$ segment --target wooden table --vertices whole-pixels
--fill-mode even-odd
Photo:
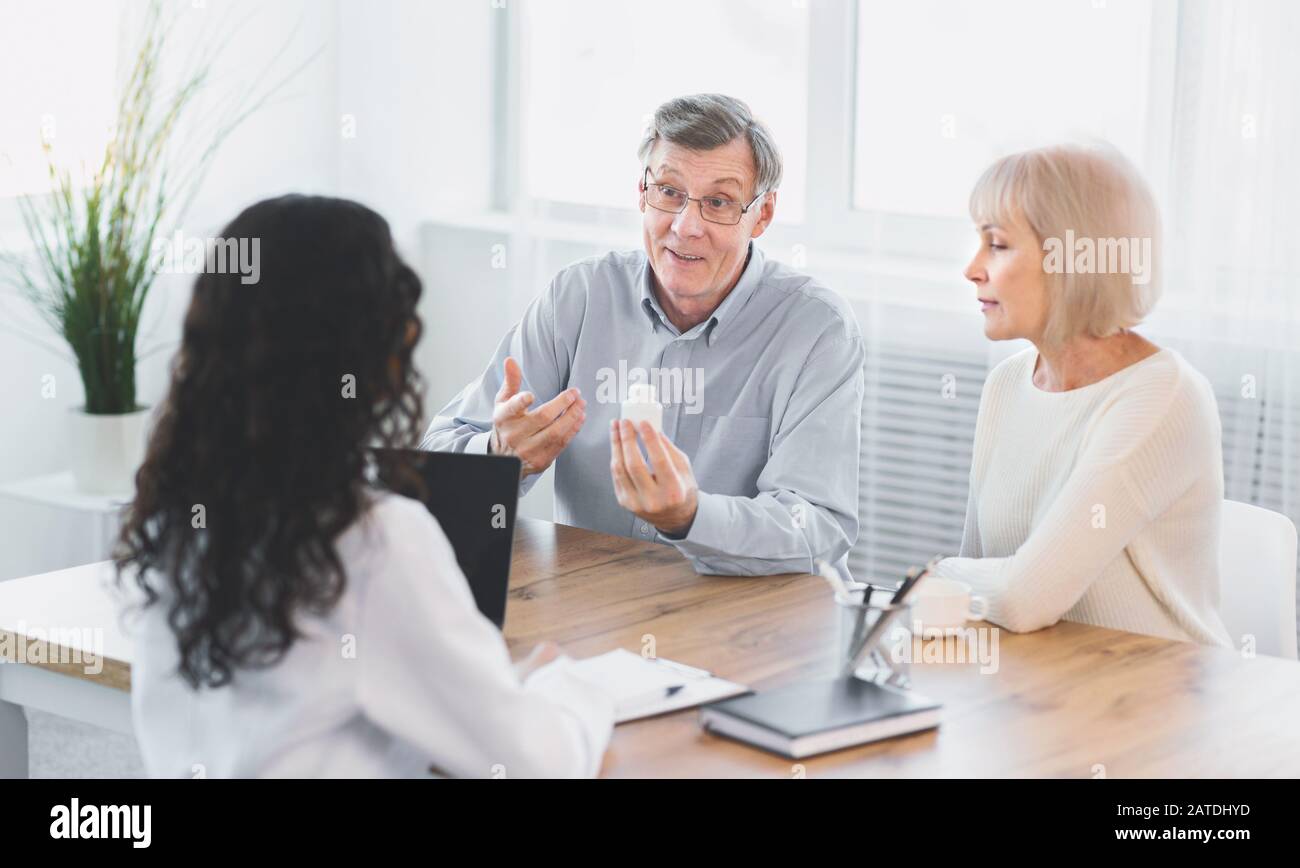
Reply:
[[[996,634],[996,671],[967,654],[967,662],[924,662],[960,650],[958,641],[915,643],[912,674],[917,689],[945,703],[941,728],[796,763],[701,731],[694,709],[617,727],[601,773],[610,777],[691,776],[810,777],[977,776],[1142,777],[1300,776],[1300,663],[1273,658],[1245,659],[1234,652],[1064,622],[1038,633],[1017,635],[983,626],[989,652]],[[623,647],[636,652],[653,640],[655,653],[760,688],[833,672],[838,625],[825,582],[813,576],[699,577],[672,548],[522,518],[517,532],[505,635],[516,658],[541,639],[555,639],[577,658]],[[18,703],[118,728],[128,717],[130,646],[118,629],[113,602],[99,587],[101,564],[0,583],[0,631],[13,631],[16,622],[102,625],[106,657],[101,674],[89,677],[76,668],[0,665],[0,772],[16,773]],[[16,674],[30,670],[46,681],[40,691]],[[21,761],[26,763],[24,723]]]

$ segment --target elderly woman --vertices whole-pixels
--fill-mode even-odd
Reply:
[[[980,404],[961,557],[942,560],[937,573],[969,584],[990,603],[989,620],[1015,632],[1038,630],[1062,619],[1198,643],[1231,645],[1219,613],[1218,552],[1223,484],[1219,418],[1210,385],[1180,355],[1133,332],[1158,299],[1158,215],[1150,190],[1130,163],[1110,147],[1057,146],[1011,155],[992,165],[979,180],[969,202],[981,245],[963,274],[974,284],[990,340],[1028,339],[1033,345],[995,367],[984,386]]]

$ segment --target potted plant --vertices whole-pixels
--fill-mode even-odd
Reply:
[[[7,256],[22,290],[72,351],[84,388],[85,404],[72,410],[70,453],[77,488],[90,493],[131,494],[134,475],[143,457],[148,409],[138,402],[136,376],[137,346],[143,309],[156,277],[155,239],[161,227],[180,220],[220,142],[269,96],[269,91],[247,109],[230,109],[202,132],[209,144],[196,152],[176,141],[182,123],[190,113],[212,67],[212,56],[200,60],[178,83],[168,82],[165,94],[161,77],[165,49],[176,20],[164,14],[160,0],[153,0],[145,13],[137,49],[120,93],[115,123],[100,164],[91,177],[74,179],[71,170],[59,167],[50,140],[42,140],[52,186],[49,196],[23,196],[19,207],[33,252],[26,258]]]

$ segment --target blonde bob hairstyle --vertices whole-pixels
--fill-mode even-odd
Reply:
[[[1137,169],[1114,147],[1101,143],[1088,145],[1067,144],[1029,150],[999,159],[983,173],[970,195],[970,213],[976,224],[1025,225],[1037,236],[1049,295],[1043,340],[1055,346],[1081,335],[1105,337],[1139,324],[1149,313],[1160,296],[1160,219],[1153,195]]]

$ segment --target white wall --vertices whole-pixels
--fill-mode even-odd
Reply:
[[[225,142],[187,219],[178,228],[192,237],[213,235],[243,207],[267,196],[290,191],[333,193],[339,185],[338,52],[339,0],[308,0],[268,4],[211,0],[203,10],[183,5],[176,43],[183,50],[219,32],[234,32],[213,77],[212,93],[223,93],[256,76],[257,71],[272,63],[269,82],[320,50],[269,106],[253,116]],[[11,287],[4,288],[0,303],[0,391],[0,483],[58,471],[67,467],[67,415],[83,401],[82,388],[69,352]],[[104,555],[93,550],[91,518],[60,510],[30,506],[0,496],[0,580],[93,560]],[[145,309],[140,347],[162,349],[139,364],[139,400],[152,406],[162,395],[189,292],[190,277],[161,275]],[[35,73],[23,85],[47,90],[52,100],[67,81]],[[13,227],[15,204],[0,200],[0,227]],[[31,37],[50,40],[50,56],[59,56],[54,44],[63,37],[58,31],[39,31]],[[52,400],[41,397],[43,375],[54,374],[56,391]],[[114,75],[112,69],[87,68],[81,72],[88,79]],[[57,354],[15,334],[14,329],[59,349]],[[128,18],[139,10],[138,4],[127,9]]]
[[[398,246],[427,283],[421,314],[433,328],[420,347],[419,363],[432,383],[426,403],[430,415],[446,400],[451,383],[478,369],[504,328],[488,312],[483,331],[492,341],[466,346],[462,335],[448,334],[449,313],[480,309],[488,287],[473,277],[441,267],[421,244],[418,229],[429,213],[482,213],[489,202],[492,132],[491,5],[486,0],[428,3],[417,0],[285,0],[271,4],[246,0],[210,0],[200,9],[177,1],[179,59],[224,40],[224,53],[213,77],[213,95],[273,82],[302,67],[263,109],[249,119],[224,143],[186,220],[178,227],[188,236],[212,236],[244,206],[286,191],[338,195],[360,200],[389,218]],[[0,484],[67,468],[67,415],[84,397],[71,355],[21,298],[7,288],[0,295],[0,322],[56,349],[55,353],[0,327]],[[19,504],[0,495],[0,580],[102,558],[92,544],[92,518],[62,510]],[[186,306],[191,277],[159,277],[145,311],[140,348],[157,350],[139,366],[139,398],[152,406],[162,397]],[[29,86],[46,92],[23,101],[37,107],[67,91],[69,77],[33,76]],[[0,198],[0,238],[12,247],[18,222],[14,201]],[[50,42],[38,54],[58,59],[61,34],[41,26],[30,37]],[[99,55],[78,74],[94,81],[115,74]],[[123,32],[134,34],[143,4],[125,3]],[[68,19],[83,19],[81,0],[51,0],[65,6]],[[40,385],[44,374],[55,375],[56,398],[41,399]]]

